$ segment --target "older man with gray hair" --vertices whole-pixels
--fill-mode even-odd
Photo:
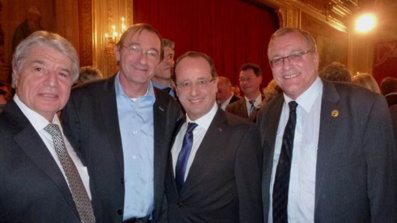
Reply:
[[[258,114],[258,123],[260,127],[264,152],[263,195],[265,222],[397,222],[396,168],[397,154],[393,138],[390,115],[385,99],[380,95],[354,85],[338,82],[330,82],[318,77],[319,56],[314,38],[307,32],[296,28],[281,28],[272,35],[268,48],[268,56],[274,79],[283,91],[266,105]]]
[[[0,188],[0,222],[41,222],[94,223],[95,219],[91,202],[91,194],[89,186],[89,176],[83,161],[76,150],[72,141],[64,135],[61,123],[56,113],[64,107],[68,100],[73,82],[77,80],[79,63],[76,51],[68,41],[59,35],[43,31],[37,31],[19,44],[13,57],[12,65],[13,73],[13,85],[16,89],[16,93],[12,101],[8,103],[0,117],[0,180],[2,184]]]

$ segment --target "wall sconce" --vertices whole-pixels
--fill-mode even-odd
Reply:
[[[116,43],[118,43],[117,42],[122,34],[126,29],[127,27],[125,23],[125,18],[123,17],[121,17],[121,24],[120,29],[117,29],[116,25],[112,25],[109,33],[105,33],[104,35],[105,39],[105,43],[107,44],[111,42]]]

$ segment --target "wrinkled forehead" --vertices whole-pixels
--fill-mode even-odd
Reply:
[[[143,44],[145,42],[149,42],[149,40],[148,36],[153,36],[152,37],[150,37],[150,41],[154,40],[155,41],[156,49],[161,50],[161,40],[159,36],[154,32],[146,29],[141,29],[137,30],[132,30],[126,37],[124,43],[125,45],[129,45],[133,43],[139,44]],[[139,38],[143,35],[145,35],[145,38]]]
[[[310,48],[309,44],[305,37],[301,33],[295,32],[290,32],[292,33],[287,33],[281,36],[273,38],[269,43],[268,50],[268,55],[271,56],[271,54],[280,53],[280,51],[285,51],[302,50],[306,50]]]

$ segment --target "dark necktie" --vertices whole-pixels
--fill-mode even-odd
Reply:
[[[163,89],[162,90],[168,93],[170,93],[171,89],[170,87],[167,87]]]
[[[288,199],[289,183],[291,166],[292,156],[294,137],[296,122],[296,109],[298,104],[294,101],[290,101],[289,106],[290,110],[289,117],[287,124],[285,128],[279,160],[277,167],[274,185],[273,192],[273,223],[288,223],[288,212],[287,214]]]
[[[255,106],[254,102],[255,104],[255,100],[250,100],[249,102],[251,106],[250,109],[250,113],[249,111],[248,117],[254,110]]]
[[[182,148],[178,156],[176,167],[176,174],[175,179],[178,192],[180,192],[183,186],[184,182],[184,178],[186,170],[186,168],[189,156],[192,148],[193,142],[193,130],[197,127],[197,123],[188,123],[188,125],[186,133],[183,142]]]
[[[54,124],[49,124],[43,129],[47,132],[52,136],[53,141],[55,150],[58,158],[65,173],[74,202],[82,223],[94,223],[95,219],[91,202],[89,198],[86,190],[84,186],[81,178],[74,163],[68,153],[65,146],[64,141],[62,136],[58,125]]]

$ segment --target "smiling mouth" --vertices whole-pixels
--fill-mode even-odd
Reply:
[[[198,103],[202,101],[204,99],[199,98],[201,99],[189,99],[189,102],[194,103]]]
[[[286,79],[290,79],[294,78],[300,74],[292,74],[290,75],[285,75],[284,78]]]
[[[49,94],[43,93],[40,95],[46,98],[53,98],[51,99],[56,98],[59,97],[55,94]]]

